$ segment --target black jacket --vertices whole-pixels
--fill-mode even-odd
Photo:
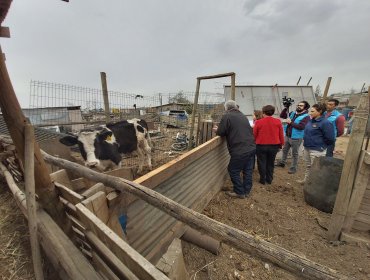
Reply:
[[[242,114],[239,110],[233,109],[228,111],[223,115],[216,132],[217,135],[226,137],[228,149],[231,156],[243,155],[251,151],[255,150],[256,147],[252,129],[248,120],[246,116]]]

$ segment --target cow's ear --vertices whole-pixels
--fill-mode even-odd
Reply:
[[[59,139],[59,142],[67,146],[72,146],[77,144],[78,142],[78,138],[79,137],[73,136],[68,135],[68,136],[63,137]]]
[[[112,131],[106,130],[105,130],[100,133],[99,134],[99,140],[102,141],[111,141],[111,136],[113,135]]]

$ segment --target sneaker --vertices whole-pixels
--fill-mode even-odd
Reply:
[[[288,172],[290,174],[295,174],[297,172],[296,168],[290,168]]]
[[[259,183],[263,185],[265,185],[265,182],[261,180],[259,180]]]
[[[285,167],[285,163],[279,162],[275,164],[275,166],[284,168]]]
[[[246,197],[246,195],[238,194],[233,191],[227,191],[229,192],[225,192],[225,194],[231,197],[236,198],[245,199]]]

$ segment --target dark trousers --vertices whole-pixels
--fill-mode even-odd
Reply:
[[[257,145],[256,151],[257,157],[257,164],[260,177],[260,182],[263,183],[271,183],[273,179],[274,165],[275,160],[277,152],[278,152],[280,145]]]
[[[335,146],[335,141],[332,145],[328,145],[327,148],[326,153],[326,157],[333,157],[334,150]]]
[[[240,195],[248,195],[251,190],[252,186],[252,177],[254,161],[255,154],[255,150],[247,153],[243,155],[231,156],[228,167],[228,171],[233,185],[233,191]],[[240,176],[242,172],[242,177]]]

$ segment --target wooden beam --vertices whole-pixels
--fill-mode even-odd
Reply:
[[[103,174],[99,173],[77,164],[43,153],[46,161],[67,169],[71,169],[75,172],[92,180],[101,182],[122,192],[129,192],[139,197],[155,207],[160,209],[169,215],[179,220],[196,229],[201,229],[215,238],[240,250],[248,253],[257,255],[263,259],[270,261],[290,271],[303,278],[314,279],[350,279],[336,271],[309,260],[295,253],[289,251],[279,246],[266,241],[242,231],[221,223],[181,205],[158,193],[137,183]],[[112,246],[107,245],[112,251],[118,245],[114,243],[123,241],[81,204],[76,204],[77,212],[81,214],[81,221],[100,238],[103,239],[110,235]],[[125,264],[132,269],[135,264]],[[91,224],[94,220],[95,226]]]
[[[328,230],[328,234],[327,236],[329,240],[338,240],[342,229],[347,212],[352,192],[359,161],[359,159],[363,144],[369,115],[369,104],[368,100],[370,95],[370,90],[368,96],[362,95],[355,113],[353,123],[353,128],[351,132],[349,141],[345,157],[340,181],[335,203]]]
[[[201,79],[197,78],[196,90],[194,98],[193,107],[191,117],[191,124],[189,136],[189,151],[193,145],[194,132],[195,122],[195,117],[197,113],[198,105],[199,94],[200,86],[200,80]]]
[[[350,232],[353,223],[357,213],[358,213],[362,201],[367,187],[370,183],[370,165],[366,164],[365,156],[369,161],[370,157],[370,152],[362,151],[360,159],[360,166],[358,171],[356,175],[356,179],[353,190],[350,200],[347,213],[344,222],[343,227],[343,231]]]
[[[58,190],[63,198],[74,205],[82,201],[84,198],[83,196],[75,192],[61,184],[57,183],[59,182],[54,182],[55,185]]]
[[[211,79],[220,78],[232,76],[235,76],[235,72],[228,72],[230,73],[216,74],[217,75],[203,76],[197,77],[198,80],[202,80]]]
[[[100,72],[101,79],[102,89],[104,104],[106,120],[106,123],[109,123],[110,121],[110,113],[109,104],[108,93],[107,84],[106,73],[104,72]]]
[[[53,182],[57,182],[62,185],[74,191],[73,187],[67,173],[65,169],[61,169],[57,171],[50,174],[50,177]]]
[[[122,263],[120,259],[115,256],[112,252],[94,233],[90,231],[86,231],[85,236],[92,246],[92,247],[98,254],[102,259],[115,274],[115,275],[119,276],[119,279],[134,279],[132,280],[138,279],[131,271],[127,266]]]
[[[76,206],[79,217],[81,221],[87,229],[94,233],[100,240],[104,241],[104,243],[118,258],[124,264],[140,279],[154,280],[169,279],[158,270],[142,256],[132,248],[102,222],[83,205],[78,203]]]
[[[82,201],[82,204],[98,217],[102,222],[106,224],[108,220],[109,216],[107,202],[105,193],[101,191],[100,191],[88,198]]]
[[[33,265],[36,279],[40,280],[44,279],[42,265],[40,249],[37,233],[37,227],[36,204],[35,191],[34,168],[34,131],[32,125],[28,124],[25,127],[25,183],[26,197],[27,209],[28,223],[30,234],[30,238],[32,257]]]
[[[0,60],[0,107],[6,124],[14,144],[24,166],[24,128],[27,123],[26,119],[22,112],[21,108],[14,91],[3,57],[1,55]],[[35,157],[34,161],[35,171],[35,181],[36,193],[39,199],[39,202],[45,209],[66,232],[70,230],[68,222],[62,205],[55,190],[54,185],[51,181],[47,167],[41,155],[39,147],[37,143],[35,143],[34,151]],[[0,53],[2,53],[1,48],[0,49]]]
[[[332,78],[333,77],[328,77],[325,89],[323,94],[322,101],[322,102],[326,102],[325,101],[327,97],[331,82]]]

